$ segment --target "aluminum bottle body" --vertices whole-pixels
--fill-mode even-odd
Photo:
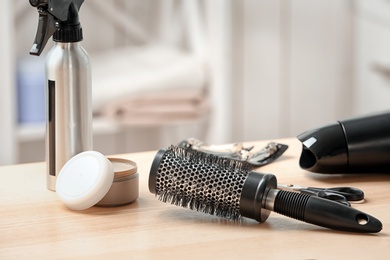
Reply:
[[[55,187],[56,177],[64,164],[73,156],[83,151],[92,150],[92,116],[91,93],[91,72],[90,63],[88,55],[79,42],[68,43],[56,42],[54,46],[47,55],[45,68],[46,72],[46,102],[47,106],[46,113],[46,146],[47,188],[54,191]]]

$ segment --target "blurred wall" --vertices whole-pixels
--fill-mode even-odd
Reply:
[[[353,47],[352,38],[354,28],[353,21],[353,1],[345,0],[332,0],[328,1],[318,0],[266,1],[247,0],[236,2],[233,38],[235,54],[234,68],[232,72],[235,84],[236,101],[231,104],[235,105],[234,118],[235,138],[247,140],[296,136],[304,131],[351,115],[352,67],[353,63],[352,56]]]

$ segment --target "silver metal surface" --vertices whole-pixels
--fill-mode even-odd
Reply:
[[[47,187],[51,190],[55,190],[55,178],[64,164],[73,156],[83,151],[92,150],[92,118],[91,95],[91,74],[90,63],[88,55],[79,42],[73,43],[55,43],[55,45],[48,54],[46,60],[46,70],[47,86],[46,90],[47,116],[46,147],[47,177]]]
[[[240,207],[240,200],[241,194],[247,175],[245,171],[241,171],[238,166],[227,166],[226,162],[232,164],[234,161],[222,158],[204,156],[203,158],[197,153],[187,153],[187,151],[181,148],[175,147],[165,152],[163,157],[159,163],[156,173],[155,191],[158,198],[162,201],[199,211],[214,215],[221,216],[237,220],[241,218]]]
[[[288,147],[287,145],[282,144],[274,142],[270,142],[264,147],[261,150],[253,151],[254,146],[244,147],[243,143],[235,143],[224,145],[206,145],[201,141],[194,138],[190,138],[183,141],[179,144],[180,147],[205,153],[230,158],[236,160],[243,161],[247,162],[255,167],[261,166],[270,163],[276,159],[281,156]]]
[[[280,190],[274,189],[269,189],[269,190],[266,196],[265,195],[265,200],[264,207],[269,210],[272,211],[274,211],[274,205],[275,199],[277,195]]]

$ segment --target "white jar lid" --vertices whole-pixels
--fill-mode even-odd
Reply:
[[[75,210],[82,210],[91,207],[100,201],[107,193],[113,183],[114,177],[114,169],[110,161],[101,153],[94,151],[85,151],[71,158],[63,167],[57,176],[56,185],[56,191],[59,197],[68,208]]]

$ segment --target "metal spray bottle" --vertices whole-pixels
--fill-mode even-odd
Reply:
[[[78,15],[78,11],[84,0],[30,0],[30,4],[38,9],[39,15],[39,22],[38,29],[34,44],[30,52],[33,55],[40,55],[49,38],[53,35],[54,46],[46,56],[45,68],[46,74],[46,152],[47,176],[47,188],[55,191],[56,177],[64,164],[73,156],[83,151],[92,150],[92,117],[91,94],[91,74],[90,63],[88,55],[81,45],[83,37]]]

